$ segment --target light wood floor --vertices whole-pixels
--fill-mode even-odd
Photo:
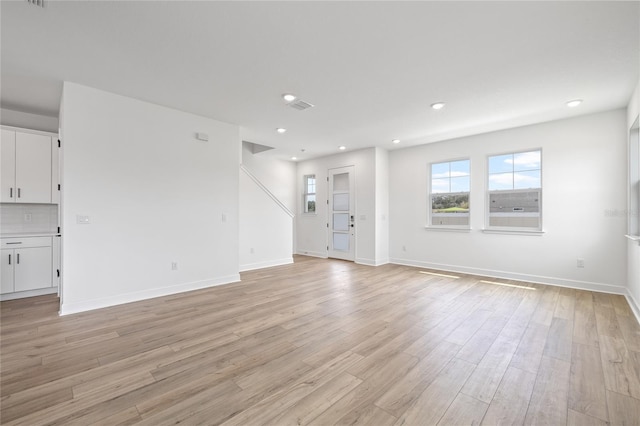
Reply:
[[[640,328],[623,297],[569,289],[496,280],[509,286],[481,282],[482,278],[470,276],[455,278],[429,274],[416,268],[389,265],[373,268],[340,261],[296,257],[296,264],[241,274],[243,282],[64,317],[57,317],[58,300],[52,295],[1,303],[1,424],[102,424],[163,424],[286,425],[290,424],[451,425],[476,424],[629,425],[640,424]]]

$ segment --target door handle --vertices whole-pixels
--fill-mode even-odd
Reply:
[[[350,226],[351,227],[353,228],[354,226],[353,222]]]

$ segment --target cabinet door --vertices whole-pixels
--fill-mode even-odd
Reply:
[[[15,259],[14,250],[4,249],[6,250],[0,250],[0,293],[2,294],[14,292],[14,271]]]
[[[15,252],[16,257],[14,278],[15,288],[15,292],[51,287],[52,285],[52,251],[51,247],[38,247],[36,248],[16,249]]]
[[[51,137],[47,136],[27,133],[16,132],[16,140],[15,144],[16,148],[16,190],[18,194],[15,202],[26,203],[51,203]]]
[[[15,186],[15,132],[3,129],[1,130],[0,145],[0,202],[15,202],[17,196]]]

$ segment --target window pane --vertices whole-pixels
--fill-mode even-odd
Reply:
[[[514,158],[513,163],[515,171],[538,170],[541,168],[541,151],[532,151],[530,152],[520,153],[514,154]]]
[[[316,192],[315,188],[316,186],[316,182],[315,175],[306,175],[304,176],[305,188],[305,193],[307,194]]]
[[[513,154],[494,156],[489,157],[489,174],[508,172],[513,171]]]
[[[347,213],[334,213],[333,216],[333,230],[340,231],[345,231],[349,230],[349,214]]]
[[[533,213],[539,213],[540,209],[540,195],[539,191],[515,192],[508,191],[490,194],[490,214],[495,215],[502,215],[506,217],[529,215]]]
[[[333,177],[333,190],[336,191],[349,191],[349,174],[347,173],[343,173],[339,174],[335,174]]]
[[[489,191],[498,190],[506,190],[513,189],[513,173],[498,173],[489,175]]]
[[[451,177],[469,176],[470,172],[470,160],[463,160],[451,162],[450,172]]]
[[[432,164],[431,169],[431,178],[434,179],[441,178],[445,178],[450,176],[449,171],[450,167],[449,163],[435,163],[437,164]]]
[[[333,236],[333,248],[334,250],[345,251],[349,251],[349,234],[341,233],[334,233]]]
[[[305,195],[305,212],[308,213],[315,213],[316,209],[316,196],[314,195]]]
[[[536,171],[515,172],[513,176],[514,182],[514,189],[540,188],[541,184],[540,170],[534,170]]]
[[[432,193],[446,193],[450,192],[450,188],[449,185],[450,181],[447,177],[443,179],[432,179]]]
[[[470,192],[470,176],[464,176],[462,177],[451,177],[451,187],[450,192],[454,193],[461,192]]]
[[[469,194],[447,195],[432,195],[432,213],[437,214],[469,214]]]
[[[347,193],[344,193],[340,194],[334,194],[333,197],[333,210],[336,211],[349,211],[349,194]]]

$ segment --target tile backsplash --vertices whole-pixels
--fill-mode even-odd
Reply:
[[[36,233],[56,233],[58,225],[58,205],[54,204],[31,204],[9,203],[0,203],[0,233],[4,235],[9,234]]]

